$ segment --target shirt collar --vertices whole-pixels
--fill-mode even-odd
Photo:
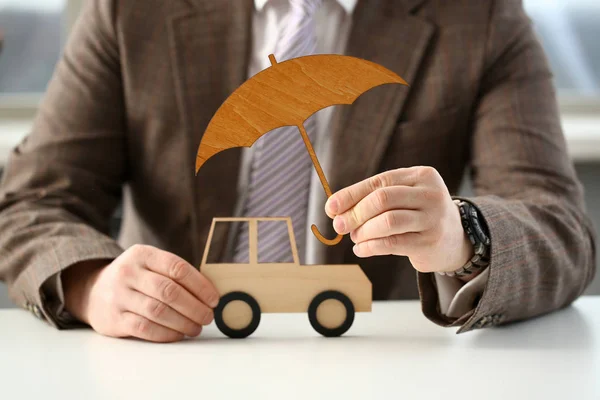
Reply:
[[[352,14],[358,0],[336,0],[344,9],[348,14]],[[269,0],[254,0],[254,2],[255,6],[258,11],[261,11],[265,5]]]

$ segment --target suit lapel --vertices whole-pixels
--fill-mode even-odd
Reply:
[[[196,153],[203,134],[214,113],[231,93],[246,80],[251,36],[252,0],[185,0],[188,7],[174,14],[169,21],[169,28],[174,84],[176,89],[179,113],[185,129],[187,142],[182,157],[189,159],[189,169],[184,172],[188,178],[188,187],[192,188],[191,225],[195,264],[200,261],[212,218],[218,216],[232,216],[237,196],[236,185],[240,164],[241,149],[228,150],[206,163],[196,177],[194,170]],[[215,237],[210,250],[220,252],[224,243],[224,237]]]
[[[359,97],[355,103],[341,111],[344,115],[334,134],[333,141],[336,152],[333,156],[332,171],[332,182],[339,189],[372,175],[375,171],[391,134],[410,92],[410,87],[399,85],[385,85],[373,89]],[[403,12],[402,2],[393,1],[377,6],[370,0],[368,5],[364,0],[357,7],[354,25],[348,44],[346,54],[375,62],[395,72],[407,81],[409,86],[417,76],[418,68],[434,30],[432,25],[419,18]]]
[[[333,192],[376,174],[388,142],[412,88],[402,85],[384,85],[373,89],[362,95],[351,106],[337,107],[334,125],[328,175]],[[403,78],[411,85],[418,75],[418,70],[434,31],[433,25],[411,14],[410,11],[420,4],[423,0],[409,0],[402,2],[394,0],[363,0],[358,3],[354,15],[353,27],[347,46],[346,54],[375,62],[393,71]],[[341,262],[344,250],[348,246],[333,246],[326,250],[328,262]],[[322,212],[319,226],[327,227],[329,236],[334,237],[331,220]],[[350,244],[348,237],[342,243]]]

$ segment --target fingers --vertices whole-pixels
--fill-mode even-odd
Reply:
[[[419,233],[405,233],[407,234],[389,236],[384,238],[369,240],[355,244],[353,250],[356,256],[363,258],[384,255],[405,255],[409,254],[411,250],[414,250],[414,247],[420,246],[420,240]]]
[[[381,214],[369,220],[355,230],[351,232],[351,239],[355,244],[369,240],[383,238],[389,236],[402,234],[412,232],[420,232],[429,228],[430,222],[426,214],[420,211],[410,210],[393,210]]]
[[[202,329],[202,325],[198,324],[176,311],[165,303],[131,289],[127,294],[129,305],[128,310],[157,324],[191,337],[195,337],[199,335]]]
[[[394,186],[379,189],[370,193],[349,210],[335,217],[333,223],[335,231],[339,234],[345,234],[351,232],[369,220],[387,211],[399,209],[413,210],[417,209],[423,205],[423,201],[425,189],[406,186]]]
[[[190,293],[209,307],[214,308],[217,306],[219,299],[218,292],[212,283],[194,267],[181,258],[171,253],[153,248],[149,251],[144,251],[144,257],[145,265],[149,270],[169,278],[183,287]]]
[[[123,336],[130,336],[149,341],[163,343],[168,343],[182,340],[184,338],[184,334],[182,333],[158,324],[144,317],[131,312],[123,312],[122,324]]]
[[[418,181],[417,170],[414,166],[410,168],[403,168],[384,172],[345,188],[333,194],[327,201],[325,207],[325,211],[330,218],[334,218],[335,216],[347,211],[368,195],[378,189],[393,186],[415,186]]]
[[[133,289],[161,302],[164,303],[182,315],[199,325],[207,325],[211,323],[213,319],[213,311],[206,305],[197,298],[191,294],[182,286],[173,280],[157,273],[145,270],[140,274],[140,278],[131,283]]]

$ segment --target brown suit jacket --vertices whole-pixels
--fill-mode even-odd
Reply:
[[[253,8],[252,0],[148,0],[143,3],[111,0],[90,0],[74,30],[52,80],[30,135],[13,152],[3,177],[0,201],[0,277],[8,283],[13,301],[30,309],[33,304],[52,325],[62,326],[55,310],[62,294],[58,272],[79,261],[96,258],[112,259],[133,243],[147,243],[174,252],[198,266],[212,217],[233,215],[241,151],[229,150],[210,160],[196,177],[194,173],[195,152],[206,126],[219,105],[246,79]],[[338,127],[332,131],[332,165],[338,166],[328,178],[334,191],[384,170],[415,165],[433,165],[441,174],[454,195],[468,166],[472,172],[475,194],[470,200],[479,207],[490,229],[492,243],[490,271],[486,289],[473,311],[453,321],[439,312],[435,281],[431,274],[416,274],[404,257],[376,257],[366,260],[355,260],[347,237],[340,245],[326,249],[328,263],[360,263],[372,281],[375,299],[421,298],[424,315],[442,326],[461,326],[460,331],[532,317],[561,308],[580,296],[594,275],[594,233],[585,212],[581,188],[565,148],[549,67],[519,1],[361,0],[356,9],[347,54],[367,59],[393,70],[409,82],[410,86],[386,85],[366,93],[352,105],[337,109]],[[108,236],[108,222],[124,191],[124,219],[119,243]]]

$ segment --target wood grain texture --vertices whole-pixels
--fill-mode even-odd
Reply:
[[[251,323],[252,317],[252,310],[250,306],[246,303],[237,299],[236,301],[233,301],[226,305],[223,311],[223,319],[226,324],[233,329],[242,329],[246,327]]]
[[[271,66],[253,76],[232,93],[217,111],[211,120],[203,136],[197,152],[196,161],[196,174],[208,159],[222,151],[237,147],[250,147],[258,138],[274,129],[286,126],[296,126],[299,130],[323,187],[328,198],[332,195],[331,190],[308,136],[303,126],[304,121],[317,111],[333,105],[351,104],[363,93],[377,86],[393,83],[408,85],[403,79],[391,71],[379,65],[366,60],[350,56],[329,54],[304,56],[278,63],[272,53],[269,57]],[[332,239],[327,239],[321,234],[316,226],[312,225],[311,230],[321,243],[331,246],[338,244],[344,236],[338,235]]]
[[[233,291],[242,291],[251,295],[258,302],[262,312],[267,313],[282,313],[307,312],[310,303],[315,296],[324,291],[331,290],[340,291],[350,298],[357,312],[366,312],[371,311],[372,298],[371,283],[358,265],[299,265],[291,263],[274,263],[270,264],[208,264],[201,267],[202,272],[216,287],[221,296]]]
[[[328,299],[319,305],[317,309],[317,315],[316,317],[320,324],[329,329],[333,329],[340,326],[344,321],[346,317],[346,310],[342,302],[338,300],[334,299]]]
[[[363,93],[377,86],[392,83],[408,85],[401,77],[389,70],[375,63],[362,59],[344,55],[326,54],[300,57],[277,63],[258,73],[249,79],[230,95],[213,116],[203,136],[197,152],[196,173],[209,158],[222,151],[235,147],[250,147],[258,138],[274,129],[285,126],[301,126],[306,119],[319,110],[334,105],[351,104]]]
[[[277,217],[255,218],[246,217],[244,218],[214,218],[209,234],[208,240],[200,270],[216,287],[221,296],[234,291],[240,291],[250,294],[258,303],[262,313],[283,313],[306,312],[313,298],[323,291],[332,290],[340,291],[350,298],[357,312],[370,312],[372,301],[372,287],[371,283],[359,265],[299,265],[297,250],[290,217]],[[256,239],[250,247],[250,262],[241,264],[220,263],[206,263],[211,239],[216,222],[248,222],[251,237],[256,238],[258,221],[283,221],[287,223],[294,263],[256,263]],[[236,312],[232,318],[242,318]],[[330,310],[323,315],[332,315]]]

